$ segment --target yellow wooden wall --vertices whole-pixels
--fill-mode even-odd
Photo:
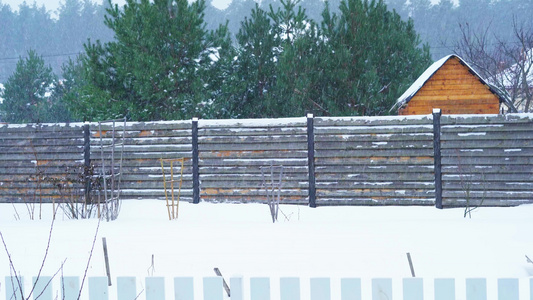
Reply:
[[[453,57],[448,60],[424,85],[415,95],[414,97],[399,110],[399,115],[407,115],[430,114],[433,108],[440,108],[443,114],[499,114],[499,98],[489,90],[488,86],[484,85],[478,78],[469,71],[468,67],[460,63],[459,59]]]

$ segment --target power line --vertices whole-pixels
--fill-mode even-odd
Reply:
[[[42,55],[40,56],[44,58],[55,57],[70,56],[82,54],[82,52],[70,52],[72,53],[68,53],[50,54]],[[13,60],[18,60],[24,57],[20,56],[18,57],[7,57],[1,58],[0,56],[0,61]]]

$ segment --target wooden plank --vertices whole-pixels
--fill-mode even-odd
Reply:
[[[222,277],[216,276],[218,277],[204,277],[203,280],[203,299],[206,300],[222,300],[223,298],[223,290]]]
[[[126,122],[126,129],[131,131],[150,130],[168,130],[191,129],[191,120],[185,120],[183,121],[165,121],[143,122]],[[102,130],[112,130],[112,122],[102,122],[101,125]],[[98,122],[92,122],[88,124],[90,125],[92,131],[97,131],[99,126]],[[121,120],[115,122],[115,128],[122,131],[123,125],[123,121]],[[82,126],[85,123],[81,123]]]
[[[275,128],[279,127],[283,128],[292,127],[300,127],[306,125],[306,117],[301,117],[299,118],[259,119],[235,119],[213,120],[199,120],[199,128],[225,128],[223,127],[232,128],[253,128],[257,127],[264,128],[264,127],[271,128]]]
[[[512,182],[502,181],[498,182],[494,181],[473,181],[469,179],[465,180],[465,182],[458,181],[454,182],[444,182],[445,189],[450,190],[465,190],[467,187],[473,190],[484,190],[492,192],[493,190],[509,191],[533,190],[533,175],[528,179],[526,179],[521,182]]]
[[[353,117],[314,117],[314,124],[316,129],[324,127],[366,127],[370,126],[387,127],[391,126],[400,127],[404,126],[425,125],[431,124],[433,120],[428,116],[391,116],[379,117],[379,116],[368,118],[370,117]]]
[[[315,156],[317,159],[322,158],[326,159],[329,158],[335,159],[350,158],[355,158],[388,157],[413,157],[411,158],[420,157],[427,157],[432,155],[433,151],[432,147],[418,148],[408,147],[397,149],[399,148],[387,148],[361,149],[357,149],[353,147],[348,146],[344,149],[338,150],[337,151],[333,150],[326,151],[328,150],[317,149]]]
[[[466,281],[466,300],[487,300],[486,279],[482,278],[467,278]]]
[[[89,285],[89,296],[90,300],[108,300],[109,298],[107,277],[89,277],[88,281]]]
[[[428,81],[425,83],[425,87],[430,87],[444,85],[456,85],[475,84],[480,83],[478,79],[472,77],[472,78],[457,79],[449,80],[444,79],[438,80],[432,80]]]
[[[137,296],[136,285],[136,278],[134,277],[118,277],[117,280],[117,300],[128,300],[135,299]]]
[[[422,197],[430,197],[434,196],[434,190],[418,189],[407,189],[403,190],[389,189],[337,189],[333,190],[317,189],[317,196],[327,198],[334,197]],[[442,194],[447,196],[454,195],[454,192],[445,191],[447,192]],[[529,195],[533,195],[532,191]]]
[[[252,195],[253,196],[247,195],[240,196],[232,195],[202,195],[201,198],[204,201],[219,203],[221,202],[236,203],[267,203],[266,196]],[[306,195],[294,196],[283,196],[280,201],[283,204],[291,204],[308,205],[307,194]]]
[[[270,300],[270,282],[269,278],[256,277],[252,277],[251,279],[250,277],[250,299],[253,300]]]
[[[490,148],[477,148],[475,144],[470,144],[468,148],[466,147],[462,149],[451,149],[447,148],[442,150],[442,155],[444,156],[457,158],[458,162],[464,157],[483,157],[488,160],[494,159],[498,161],[502,158],[517,157],[533,157],[533,147],[527,148],[520,147],[516,147],[506,149]]]
[[[454,279],[442,278],[436,278],[434,281],[434,290],[435,300],[455,300],[455,281]]]
[[[529,157],[467,157],[461,157],[460,160],[456,157],[450,156],[443,156],[442,161],[443,165],[476,165],[480,166],[487,165],[508,165],[512,164],[525,165],[531,165],[533,161],[533,158]]]
[[[433,172],[417,173],[412,172],[408,173],[400,173],[392,172],[388,173],[382,172],[374,172],[362,170],[361,169],[361,173],[329,173],[317,172],[317,182],[327,182],[348,181],[352,182],[359,181],[383,181],[387,182],[391,181],[402,182],[432,182],[434,178],[433,176]]]
[[[351,197],[349,198],[317,198],[318,205],[323,206],[339,206],[344,205],[355,206],[359,205],[364,206],[383,206],[387,205],[410,206],[414,205],[427,206],[434,206],[435,202],[435,197],[429,198],[414,197],[400,198],[370,197],[358,198]],[[464,207],[464,202],[461,206]]]
[[[457,125],[461,124],[465,125],[472,124],[482,125],[501,124],[508,124],[533,123],[533,114],[517,114],[495,115],[488,115],[456,116],[442,116],[442,125]]]
[[[16,277],[9,276],[5,276],[5,284],[4,286],[6,299],[13,300],[21,300],[26,299],[22,296],[24,296],[24,279],[22,276]]]
[[[423,280],[420,278],[404,278],[403,281],[403,299],[416,300],[422,300],[424,299],[423,294]]]
[[[232,175],[236,176],[241,175],[251,175],[255,176],[262,173],[260,167],[234,166],[219,166],[221,167],[201,166],[200,169],[200,176],[209,176]],[[292,166],[292,167],[284,165],[283,173],[289,176],[299,178],[303,176],[307,176],[307,166]]]
[[[301,127],[291,127],[269,128],[221,128],[199,129],[199,136],[203,137],[212,136],[250,136],[257,135],[261,136],[268,135],[306,135],[306,130],[305,125]]]
[[[272,158],[307,158],[307,151],[301,150],[273,150],[269,151],[265,150],[238,150],[234,151],[230,150],[231,151],[217,151],[203,152],[199,154],[203,159],[216,158],[241,158],[248,159],[257,158],[261,159]]]
[[[281,278],[280,279],[280,300],[299,300],[300,298],[300,279],[297,277],[283,277]]]
[[[429,102],[427,107],[415,107],[411,108],[409,107],[405,109],[405,113],[414,114],[426,114],[430,113],[433,109],[437,108],[441,109],[443,115],[458,114],[485,114],[496,113],[500,110],[498,105],[493,105],[463,106],[459,107],[451,103],[447,106],[437,105],[433,105]]]
[[[201,196],[214,196],[212,195],[221,196],[260,196],[265,197],[265,191],[262,187],[253,188],[231,189],[227,188],[214,188],[204,187],[201,191]],[[283,197],[290,196],[307,196],[307,191],[305,186],[300,189],[283,189],[280,191]]]
[[[359,278],[341,278],[341,300],[362,300],[361,289],[361,279]]]
[[[202,189],[218,189],[216,190],[231,188],[234,190],[245,190],[252,189],[256,188],[261,189],[263,188],[261,180],[250,181],[245,179],[237,181],[216,180],[210,181],[202,181]],[[282,186],[283,190],[292,189],[303,189],[308,187],[308,182],[306,181],[301,182],[289,180],[282,181]]]
[[[79,299],[80,287],[80,282],[79,277],[73,276],[69,276],[65,277],[61,277],[61,290],[62,300],[75,300]]]
[[[316,157],[316,166],[335,165],[364,165],[368,166],[377,165],[389,164],[406,165],[428,165],[433,164],[433,158],[430,156],[413,157],[407,156],[370,156],[366,157],[359,157],[337,158],[324,158]]]
[[[200,174],[201,182],[235,182],[239,181],[252,182],[262,182],[264,178],[261,173],[249,174],[241,174],[233,175],[235,174],[230,174],[223,176],[216,174]],[[306,173],[288,174],[283,170],[282,182],[293,181],[306,181],[307,179]],[[270,174],[266,174],[265,178],[270,180]],[[279,168],[275,168],[277,169],[275,173],[279,174]]]
[[[415,165],[407,166],[382,164],[384,165],[374,165],[370,162],[367,163],[369,164],[357,165],[329,166],[320,166],[316,167],[317,174],[324,174],[324,176],[350,176],[357,174],[357,176],[365,175],[374,173],[390,173],[394,174],[403,173],[422,173],[421,176],[426,176],[428,175],[423,173],[433,174],[433,169],[434,167],[432,162],[427,165]],[[408,176],[416,176],[411,178],[417,178],[416,174]],[[383,175],[387,177],[387,174]],[[376,174],[378,176],[382,175]]]
[[[339,126],[335,127],[315,127],[315,135],[323,135],[346,134],[346,135],[353,134],[393,134],[397,133],[406,134],[429,133],[432,132],[432,125],[417,125],[415,126],[361,126],[357,127],[353,126],[349,127],[343,127]]]
[[[298,159],[270,158],[267,159],[200,159],[200,166],[212,166],[210,167],[219,166],[223,167],[230,166],[234,167],[241,166],[253,166],[257,167],[273,165],[294,166],[307,166],[307,159]]]
[[[503,150],[507,150],[508,154],[516,149],[525,148],[533,148],[533,139],[525,139],[521,140],[511,139],[505,140],[477,140],[473,141],[465,140],[446,140],[442,141],[442,149],[462,149],[466,148],[470,149],[475,148],[479,149],[486,148],[502,148]]]
[[[344,141],[345,142],[361,142],[365,143],[380,142],[392,142],[396,143],[419,142],[432,141],[432,132],[427,132],[425,133],[405,134],[401,133],[387,134],[356,134],[316,135],[315,138],[315,142],[319,143],[332,142]]]
[[[243,278],[241,277],[233,277],[231,278],[230,279],[230,286],[231,294],[230,299],[233,300],[243,300],[244,298],[243,285]]]
[[[179,300],[193,300],[194,298],[194,289],[193,278],[191,277],[175,277],[174,280],[174,299]]]
[[[287,143],[298,142],[302,143],[306,143],[307,139],[306,135],[267,135],[261,136],[255,135],[251,136],[239,135],[233,136],[203,136],[199,137],[199,144],[217,144],[240,143],[244,144],[249,143],[272,143],[282,141]]]
[[[447,108],[451,105],[456,106],[460,106],[459,109],[470,109],[473,107],[481,107],[479,106],[495,108],[495,107],[499,107],[499,101],[497,98],[493,98],[492,99],[493,95],[485,96],[480,96],[477,94],[467,94],[466,92],[454,94],[440,95],[436,93],[432,93],[425,98],[433,98],[431,99],[427,99],[411,102],[410,101],[408,105],[410,109],[430,107],[443,108]]]
[[[480,140],[485,140],[489,141],[496,140],[533,140],[533,132],[523,132],[519,131],[515,132],[511,131],[487,131],[489,132],[481,131],[474,131],[472,130],[468,132],[446,132],[442,134],[442,140],[448,141],[461,140],[465,140],[473,142]]]
[[[330,300],[331,298],[330,278],[310,278],[310,292],[311,300]]]
[[[404,149],[409,150],[413,150],[433,148],[431,140],[417,141],[406,141],[398,142],[394,141],[366,142],[357,142],[345,141],[339,140],[341,141],[316,142],[315,144],[317,153],[319,151],[324,154],[328,154],[333,156],[350,151],[356,151],[361,152],[367,150],[371,151],[388,150],[400,150]],[[332,151],[326,151],[328,150],[334,150]]]
[[[287,143],[280,141],[281,142],[266,143],[244,144],[240,144],[236,143],[232,144],[199,144],[199,151],[233,151],[238,149],[243,151],[254,150],[281,150],[279,149],[288,150],[307,150],[307,143]]]
[[[498,280],[498,300],[519,300],[519,283],[518,279],[514,278],[501,278],[499,279]]]
[[[375,181],[369,182],[347,181],[330,181],[326,182],[322,181],[317,181],[316,186],[317,189],[329,190],[346,189],[376,189],[374,190],[392,189],[407,190],[405,189],[426,190],[434,190],[434,186],[433,181],[421,182],[397,182]],[[525,186],[521,186],[522,190]]]
[[[490,199],[499,199],[503,200],[510,199],[533,199],[533,190],[526,191],[528,190],[516,191],[501,191],[497,190],[488,192],[481,190],[470,190],[470,197],[474,198],[483,199],[481,198]],[[444,190],[443,193],[443,197],[452,198],[458,198],[465,199],[466,195],[466,191],[452,190]]]
[[[392,279],[388,278],[375,278],[373,279],[372,280],[372,300],[388,299],[392,299],[393,298],[392,291]]]

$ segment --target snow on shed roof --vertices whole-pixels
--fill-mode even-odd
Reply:
[[[453,54],[446,56],[435,62],[423,72],[418,79],[398,98],[396,104],[389,110],[392,111],[398,109],[403,105],[411,100],[416,94],[435,73],[451,58],[457,58],[460,62],[462,64],[467,67],[472,74],[478,78],[482,84],[487,85],[492,93],[493,93],[499,98],[500,102],[504,102],[508,104],[505,98],[501,96],[498,92],[493,89],[493,87],[484,80],[479,73],[478,73],[467,63],[460,57],[456,55]]]

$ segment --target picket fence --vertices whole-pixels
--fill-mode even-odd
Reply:
[[[197,297],[197,299],[212,300],[220,300],[224,299],[239,300],[245,299],[256,300],[267,300],[272,299],[289,300],[309,299],[314,300],[332,300],[331,286],[333,281],[329,278],[310,278],[309,284],[310,290],[309,297],[304,299],[300,283],[300,278],[294,277],[279,278],[279,298],[272,293],[271,279],[264,277],[250,278],[247,294],[244,293],[245,287],[243,277],[230,278],[229,287],[222,277],[204,277],[202,281],[202,290],[203,298]],[[459,295],[455,278],[442,278],[434,279],[434,294],[429,298],[424,298],[424,280],[420,278],[404,278],[401,282],[401,296],[403,300],[421,300],[425,299],[444,300],[464,299],[469,300],[485,300],[489,299],[508,300],[515,300],[524,299],[524,293],[519,293],[519,278],[505,278],[497,279],[497,295],[488,296],[487,279],[483,278],[466,278],[463,294]],[[165,294],[165,277],[146,277],[141,291],[136,287],[137,277],[117,277],[116,286],[116,300],[132,300],[136,299],[157,300],[171,299],[182,300],[191,300],[195,298],[194,277],[173,277],[173,297]],[[34,277],[32,281],[33,292],[29,293],[20,293],[19,285],[24,286],[22,277],[20,281],[13,277],[5,276],[5,290],[6,300],[29,299],[49,300],[56,299],[80,299],[80,277],[61,277],[59,292],[53,288],[53,281],[51,277],[41,276],[39,280]],[[110,300],[110,279],[106,277],[88,277],[88,296],[90,300]],[[370,280],[371,300],[393,300],[393,280],[389,278],[376,278]],[[340,283],[340,300],[362,300],[362,280],[358,278],[341,278]],[[533,278],[528,278],[529,288],[526,299],[533,299]],[[59,294],[54,296],[54,291]]]

